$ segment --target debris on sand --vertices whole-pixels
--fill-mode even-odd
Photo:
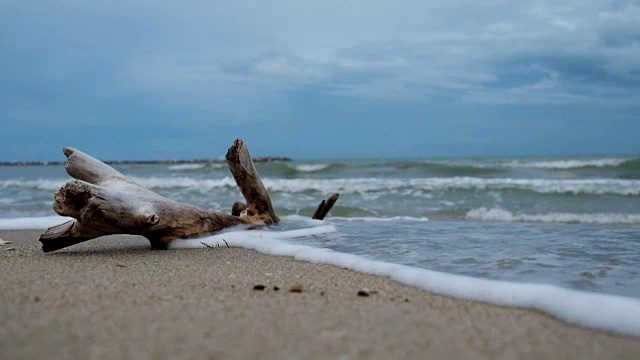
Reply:
[[[303,286],[302,284],[299,284],[292,286],[289,291],[295,293],[302,293],[303,291]]]
[[[258,284],[253,287],[254,290],[262,291],[265,290],[266,286],[261,284]]]
[[[369,297],[369,296],[377,293],[377,291],[375,290],[371,290],[364,288],[366,289],[362,289],[357,292],[357,295],[361,297]]]

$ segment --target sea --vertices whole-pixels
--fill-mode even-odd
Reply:
[[[302,260],[329,263],[356,270],[390,276],[398,281],[447,295],[507,305],[536,308],[570,322],[640,337],[640,156],[617,156],[613,157],[514,158],[331,159],[260,163],[256,167],[283,222],[266,230],[227,232],[221,235],[231,245],[253,248],[266,253],[293,256]],[[124,164],[112,166],[139,184],[171,199],[230,213],[231,203],[243,199],[226,165],[222,163],[188,163],[184,164]],[[61,166],[0,166],[0,229],[46,226],[65,221],[52,211],[53,195],[70,178]],[[341,195],[325,221],[309,220],[321,200],[336,192]],[[173,247],[202,247],[199,240]],[[219,243],[220,237],[212,236],[209,243]]]

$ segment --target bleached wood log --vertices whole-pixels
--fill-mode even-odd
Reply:
[[[60,215],[73,217],[75,220],[48,229],[40,238],[45,252],[53,251],[101,236],[113,234],[125,234],[142,235],[150,241],[152,248],[165,249],[172,240],[217,231],[236,224],[246,223],[247,220],[226,214],[202,209],[192,205],[177,202],[164,197],[140,186],[106,164],[82,152],[72,148],[65,148],[64,152],[68,159],[66,170],[73,177],[77,179],[67,183],[55,194],[54,211]]]

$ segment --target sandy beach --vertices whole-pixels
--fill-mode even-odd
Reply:
[[[151,251],[145,238],[130,236],[112,236],[84,243],[57,253],[43,254],[37,239],[42,231],[0,231],[0,238],[14,243],[0,247],[0,258],[0,359],[109,359],[124,358],[147,359],[177,358],[368,359],[468,358],[501,359],[633,359],[640,353],[640,339],[592,331],[565,324],[547,315],[529,310],[506,308],[439,296],[398,284],[387,278],[357,273],[332,266],[301,262],[288,258],[263,255],[251,250],[226,247],[175,251]],[[370,296],[358,295],[362,289]]]

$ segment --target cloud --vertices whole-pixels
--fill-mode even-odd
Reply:
[[[297,58],[290,56],[270,56],[257,61],[253,66],[254,75],[260,76],[264,76],[275,82],[284,82],[284,85],[312,83],[327,77],[327,70],[319,63],[301,58]]]
[[[120,96],[142,96],[170,103],[250,116],[257,114],[264,103],[300,89],[309,89],[334,96],[383,99],[423,99],[444,91],[463,101],[475,103],[542,104],[613,103],[630,105],[636,102],[640,79],[640,6],[637,1],[576,0],[560,2],[548,0],[510,1],[404,1],[373,5],[367,1],[270,2],[252,1],[238,3],[192,0],[183,2],[135,0],[98,3],[72,0],[40,5],[18,0],[4,2],[0,19],[7,28],[0,37],[0,45],[9,65],[0,70],[0,75],[15,79],[11,89],[26,88],[52,94],[46,103],[69,98],[69,92],[89,103]],[[6,112],[25,114],[27,105],[16,105]],[[32,95],[25,95],[23,104],[34,101]]]

